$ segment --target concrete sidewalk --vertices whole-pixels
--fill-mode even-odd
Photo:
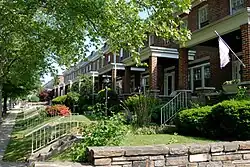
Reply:
[[[17,114],[17,113],[21,112],[21,109],[15,109],[8,111],[9,114],[7,116],[3,121],[1,125],[0,126],[0,167],[25,167],[26,165],[21,163],[5,162],[2,161],[4,154],[5,151],[10,140],[11,135],[13,128],[14,124],[15,126],[15,121]]]

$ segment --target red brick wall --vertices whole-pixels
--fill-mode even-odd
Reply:
[[[196,46],[195,49],[196,53],[195,56],[195,60],[198,59],[199,59],[209,56],[213,55],[214,51],[215,53],[214,48],[205,46]]]
[[[157,82],[158,76],[157,61],[157,57],[149,57],[149,75],[150,73],[149,79],[150,89],[155,90],[159,89],[158,88],[158,84]]]
[[[211,48],[210,51],[211,51],[210,60],[210,64],[211,82],[211,86],[217,88],[217,89],[221,89],[221,86],[224,82],[232,79],[232,64],[230,63],[226,65],[227,66],[221,69],[220,66],[220,60],[219,53],[217,48]]]
[[[192,32],[198,29],[198,14],[199,8],[200,8],[205,5],[208,4],[208,17],[210,25],[211,23],[223,18],[228,15],[230,14],[230,0],[208,0],[194,7],[191,11],[188,16],[188,26],[189,28]]]
[[[211,23],[218,20],[223,18],[230,14],[230,0],[208,0],[208,14],[210,23]]]
[[[204,2],[194,7],[190,12],[188,16],[188,27],[192,32],[196,30],[197,30],[198,26],[198,12],[199,8],[207,4],[207,2]]]
[[[243,67],[242,80],[245,81],[250,81],[250,25],[246,24],[244,25],[242,25],[241,28],[242,44],[242,50],[243,54],[242,59],[243,63],[247,66],[244,68]]]
[[[178,73],[178,89],[182,89],[187,90],[188,88],[188,49],[184,48],[180,48],[182,49],[179,49],[179,56]]]

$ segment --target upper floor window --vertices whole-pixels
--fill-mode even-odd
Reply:
[[[199,28],[201,28],[209,24],[208,15],[208,5],[204,5],[206,6],[200,8],[198,12],[199,12],[198,15],[198,24]]]
[[[100,66],[100,62],[98,58],[97,63],[97,70],[99,70]]]
[[[234,14],[241,9],[244,8],[244,4],[245,6],[244,1],[246,0],[230,0],[231,8],[231,14]]]
[[[184,28],[188,28],[188,17],[186,16],[182,18],[183,23],[182,23],[181,27]]]
[[[154,45],[154,35],[149,35],[149,46]]]
[[[109,54],[108,56],[107,60],[108,58],[108,64],[111,60],[111,56]]]

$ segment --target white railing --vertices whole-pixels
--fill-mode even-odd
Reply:
[[[189,97],[189,92],[187,91],[182,91],[178,93],[177,94],[177,95],[171,99],[168,103],[161,108],[161,124],[166,124],[170,122],[176,115],[180,110],[188,107]]]
[[[51,122],[44,125],[36,129],[25,135],[25,137],[31,137],[31,153],[33,154],[37,151],[45,147],[63,137],[70,134],[79,135],[80,135],[79,128],[83,122],[75,120],[71,117],[73,116],[71,115],[67,117],[62,117],[57,119],[51,123]]]

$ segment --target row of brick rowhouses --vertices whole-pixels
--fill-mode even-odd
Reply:
[[[220,90],[223,82],[234,79],[241,79],[242,82],[247,83],[250,81],[250,27],[249,23],[250,11],[250,0],[196,0],[192,2],[192,9],[190,13],[181,15],[185,23],[192,32],[192,39],[188,41],[185,48],[179,48],[176,44],[169,43],[165,40],[157,37],[153,35],[149,35],[144,47],[140,52],[142,61],[148,63],[148,68],[138,68],[132,60],[129,53],[121,49],[119,56],[116,56],[109,51],[109,47],[105,45],[100,49],[89,56],[89,62],[80,62],[79,64],[64,72],[64,83],[59,86],[61,88],[55,87],[63,91],[56,94],[57,96],[67,92],[70,83],[74,82],[79,74],[89,74],[95,77],[96,87],[96,91],[102,89],[103,85],[103,79],[109,77],[117,91],[121,94],[128,94],[133,92],[139,87],[143,90],[151,90],[158,91],[160,95],[169,95],[176,90],[191,90],[195,92],[199,90]],[[221,69],[218,48],[218,39],[214,31],[217,31],[243,62],[247,68],[242,68],[240,62],[231,55],[231,61],[225,68]]]

